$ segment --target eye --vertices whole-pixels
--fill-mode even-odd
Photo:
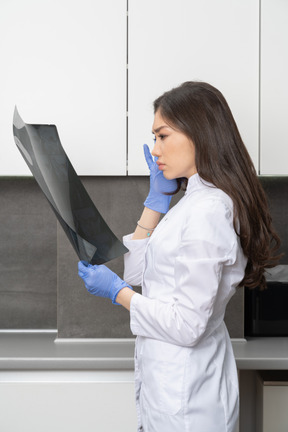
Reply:
[[[156,136],[153,136],[153,141],[155,145],[157,138],[159,138],[162,142],[167,136],[168,135],[159,134],[156,139]]]

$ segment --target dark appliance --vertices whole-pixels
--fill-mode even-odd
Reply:
[[[259,178],[266,193],[273,221],[273,224],[281,240],[281,247],[279,251],[283,255],[277,267],[267,272],[267,289],[262,291],[255,289],[251,290],[245,287],[244,317],[245,329],[244,331],[245,337],[264,336],[288,336],[288,176],[281,176],[277,177],[271,176],[260,176]]]

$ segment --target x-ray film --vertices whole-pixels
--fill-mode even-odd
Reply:
[[[14,140],[33,175],[39,185],[78,256],[80,260],[86,261],[92,264],[102,264],[126,253],[128,250],[123,244],[112,232],[98,211],[76,173],[61,144],[56,126],[52,125],[25,124],[15,107],[13,123]]]

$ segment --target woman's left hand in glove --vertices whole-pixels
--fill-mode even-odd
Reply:
[[[78,264],[78,274],[83,280],[85,284],[86,289],[92,294],[96,296],[103,297],[111,299],[113,304],[119,304],[116,302],[116,298],[120,290],[126,287],[130,288],[132,291],[132,287],[125,282],[107,267],[104,265],[92,265],[90,264],[86,265],[81,260]]]

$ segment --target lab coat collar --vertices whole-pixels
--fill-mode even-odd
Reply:
[[[186,190],[185,195],[188,195],[196,191],[197,190],[205,188],[205,186],[211,187],[215,187],[215,186],[208,182],[204,180],[200,177],[198,173],[197,173],[193,175],[188,179],[188,182]]]

